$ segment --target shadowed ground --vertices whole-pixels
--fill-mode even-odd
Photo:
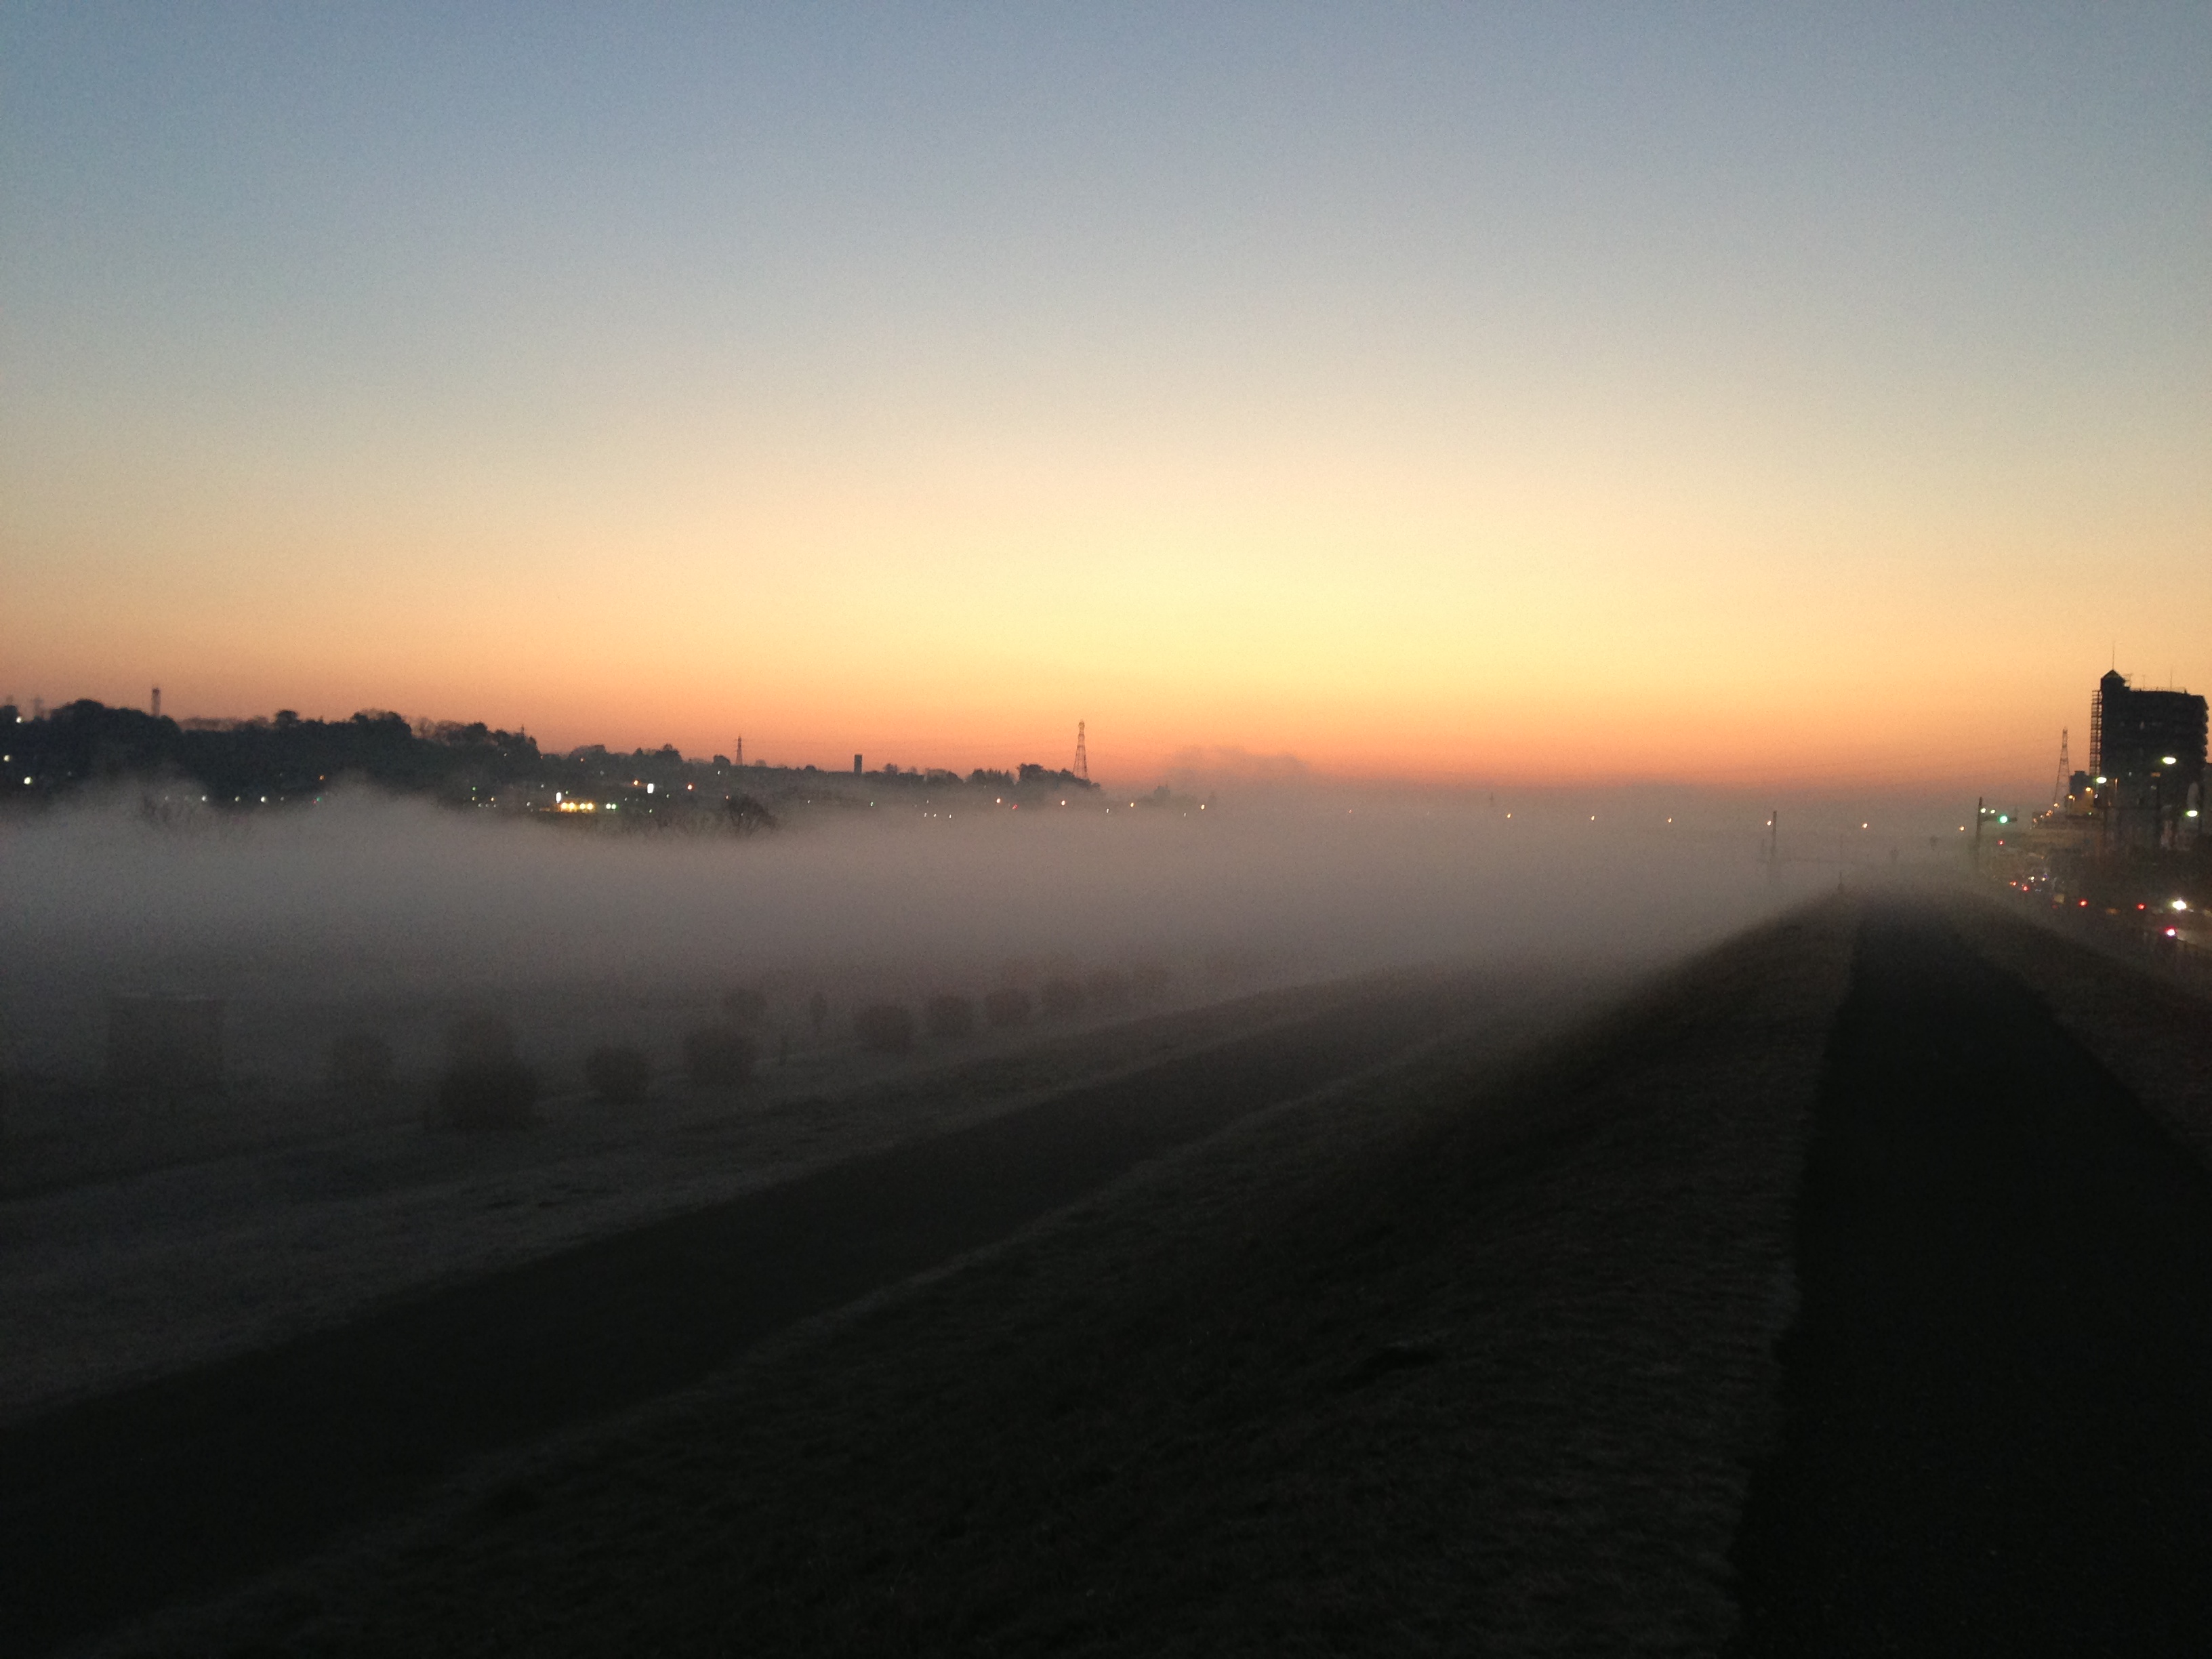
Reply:
[[[1927,911],[1875,909],[1861,934],[1851,991],[1831,1039],[1797,1231],[1802,1316],[1784,1345],[1786,1430],[1779,1452],[1758,1477],[1736,1548],[1747,1621],[1738,1649],[1745,1654],[2155,1653],[2193,1650],[2212,1624],[2212,1177],[2015,980],[1990,966]]]
[[[1838,905],[1737,941],[1533,1057],[1492,1037],[1459,1042],[1241,1121],[1154,1162],[957,1268],[760,1346],[686,1392],[534,1451],[485,1462],[404,1522],[361,1535],[217,1607],[140,1626],[116,1652],[366,1654],[885,1653],[1260,1654],[1711,1651],[1733,1627],[1727,1558],[1753,1456],[1774,1426],[1775,1341],[1790,1316],[1788,1229],[1825,1036],[1844,988],[1850,913]]]
[[[1407,981],[1312,1017],[1056,1097],[962,1130],[854,1160],[732,1201],[563,1251],[536,1262],[393,1305],[340,1328],[21,1422],[0,1433],[0,1650],[24,1653],[270,1568],[351,1523],[396,1505],[485,1451],[520,1444],[691,1382],[768,1333],[996,1239],[1167,1148],[1405,1049],[1468,1017],[1474,981],[1433,975]]]

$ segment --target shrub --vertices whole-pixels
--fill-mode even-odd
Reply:
[[[1125,975],[1113,969],[1101,969],[1090,975],[1085,981],[1085,987],[1090,1000],[1103,1011],[1110,1012],[1121,1011],[1127,1006],[1131,995],[1129,981]]]
[[[342,1089],[376,1089],[390,1085],[393,1071],[393,1055],[389,1043],[381,1036],[370,1032],[355,1031],[342,1034],[332,1041],[329,1054],[329,1076],[333,1085]]]
[[[729,1023],[740,1027],[750,1027],[759,1024],[766,1018],[769,1005],[765,994],[758,989],[741,988],[726,992],[721,999],[724,1013]]]
[[[599,1100],[615,1104],[631,1104],[645,1097],[651,1076],[651,1064],[644,1051],[632,1045],[605,1045],[594,1049],[584,1060],[582,1068],[587,1084]]]
[[[862,1047],[878,1053],[904,1053],[914,1046],[915,1024],[911,1012],[901,1004],[880,1003],[864,1007],[854,1014],[853,1020],[854,1032]]]
[[[929,1000],[925,1009],[926,1024],[931,1036],[942,1038],[959,1038],[969,1035],[975,1025],[975,1009],[969,999],[955,994],[940,994]]]
[[[1040,1000],[1044,1013],[1049,1017],[1059,1018],[1072,1016],[1080,1012],[1085,1000],[1083,986],[1073,979],[1055,978],[1046,981],[1040,989]]]
[[[987,1022],[994,1028],[1008,1027],[1020,1024],[1027,1019],[1031,1007],[1031,1000],[1027,991],[1018,987],[1003,987],[989,993],[983,998],[983,1011]]]
[[[746,1034],[726,1024],[698,1027],[682,1039],[686,1071],[694,1084],[720,1087],[739,1087],[750,1080],[755,1058],[755,1044]]]
[[[450,1065],[438,1084],[434,1109],[434,1121],[461,1129],[500,1129],[524,1127],[534,1121],[538,1079],[531,1068],[514,1060],[457,1059]]]

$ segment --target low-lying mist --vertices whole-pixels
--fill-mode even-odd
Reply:
[[[386,1019],[438,1005],[502,1005],[527,1025],[532,1005],[558,993],[561,1025],[629,1000],[758,987],[785,1018],[819,989],[846,1011],[856,998],[969,992],[1056,970],[1164,967],[1184,999],[1421,962],[1542,958],[1614,964],[1679,952],[1835,878],[1818,862],[1784,864],[1776,880],[1760,862],[1763,816],[1738,801],[1632,792],[1525,799],[1295,788],[1216,800],[1204,813],[1089,809],[942,816],[848,810],[750,837],[608,834],[355,792],[305,808],[166,826],[145,822],[131,796],[91,801],[0,826],[0,1009],[12,1067],[66,1075],[96,1068],[100,1010],[115,992],[222,995],[257,1064],[283,1071],[316,1063],[301,1033],[367,1009]]]

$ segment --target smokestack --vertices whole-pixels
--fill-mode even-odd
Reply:
[[[856,777],[863,775],[863,769],[862,754],[856,752],[854,757],[854,773]]]
[[[152,717],[157,719],[161,718],[161,688],[157,684],[152,688],[151,696],[150,711]]]

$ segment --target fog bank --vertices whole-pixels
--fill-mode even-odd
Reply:
[[[526,999],[556,991],[613,997],[753,984],[788,997],[968,991],[1065,967],[1167,966],[1186,996],[1420,962],[1540,957],[1615,962],[1673,953],[1729,931],[1835,877],[1822,864],[1789,863],[1774,880],[1759,861],[1764,821],[1742,802],[1630,791],[1501,802],[1495,797],[1284,788],[1189,812],[848,813],[747,838],[617,835],[452,811],[362,792],[304,809],[164,827],[143,822],[131,799],[95,801],[0,825],[0,1010],[14,1066],[82,1068],[92,1009],[116,990],[222,995],[250,1010]]]

